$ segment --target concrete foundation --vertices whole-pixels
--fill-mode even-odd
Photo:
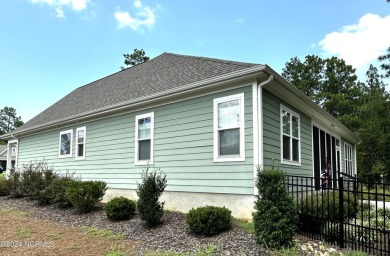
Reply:
[[[246,219],[252,219],[252,213],[254,210],[254,201],[256,200],[256,196],[252,195],[219,194],[209,193],[200,193],[178,192],[164,192],[160,200],[161,201],[165,202],[164,208],[168,210],[173,210],[185,213],[187,213],[190,209],[202,206],[210,205],[211,206],[225,207],[232,211],[232,215],[237,218]],[[113,198],[118,196],[122,196],[136,201],[138,197],[135,190],[115,189],[108,189],[103,199],[103,202],[107,202]]]

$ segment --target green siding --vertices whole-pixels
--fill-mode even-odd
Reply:
[[[264,150],[263,159],[265,168],[269,168],[273,165],[280,168],[290,174],[295,175],[313,176],[312,157],[312,152],[311,119],[307,116],[292,106],[286,103],[276,96],[265,89],[263,89],[263,146]],[[300,115],[301,143],[301,166],[296,166],[280,163],[281,157],[280,120],[280,104],[282,104]]]
[[[253,165],[252,86],[247,86],[241,88],[194,98],[183,101],[85,123],[80,123],[71,127],[63,127],[43,133],[20,138],[19,143],[19,167],[31,161],[45,160],[61,172],[68,170],[75,173],[84,179],[93,180],[97,179],[106,181],[111,188],[135,189],[141,177],[141,173],[145,166],[134,166],[135,115],[154,112],[154,163],[156,167],[160,168],[167,174],[168,184],[167,191],[201,192],[243,194],[253,194]],[[230,95],[236,94],[245,92],[245,162],[229,162],[213,163],[213,99]],[[59,158],[58,154],[59,140],[59,132],[73,128],[73,158]],[[75,134],[76,128],[86,126],[86,160],[75,160]]]

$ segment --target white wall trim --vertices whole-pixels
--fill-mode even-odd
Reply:
[[[61,130],[59,137],[59,158],[67,158],[72,157],[73,140],[73,129],[68,130],[62,131]],[[68,154],[62,155],[61,152],[61,137],[63,134],[67,134],[70,133],[70,153]]]
[[[236,94],[218,98],[213,99],[213,140],[214,158],[214,162],[228,162],[245,161],[245,100],[244,93]],[[222,102],[233,101],[231,100],[239,100],[240,116],[239,122],[240,136],[240,154],[237,156],[219,156],[219,148],[218,117],[218,104]]]
[[[134,161],[134,165],[152,165],[154,161],[154,112],[149,112],[151,113],[146,113],[141,115],[137,115],[135,118],[135,139],[134,137],[135,150],[134,157],[135,155]],[[148,117],[152,118],[151,119],[150,136],[150,159],[145,161],[146,160],[139,160],[139,156],[138,131],[138,120],[143,118],[147,118]]]
[[[257,169],[260,165],[260,153],[261,151],[259,146],[260,142],[260,133],[259,112],[262,110],[259,110],[259,104],[258,93],[259,87],[258,87],[256,82],[255,81],[252,85],[252,101],[253,123],[253,168],[254,174],[253,172],[254,188],[254,194],[255,196],[257,192],[258,193],[255,182],[257,177]]]
[[[76,133],[75,150],[75,160],[85,160],[86,156],[86,147],[87,137],[86,126],[82,127],[80,127],[76,129]],[[78,132],[80,131],[84,131],[84,139],[83,154],[80,158],[78,155],[79,151],[78,150],[78,137],[79,139]]]

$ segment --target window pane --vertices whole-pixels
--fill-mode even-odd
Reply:
[[[70,141],[71,135],[70,133],[66,133],[61,135],[61,153],[59,154],[64,155],[70,154],[70,147],[71,139]]]
[[[149,140],[138,141],[139,145],[139,160],[150,160],[150,151],[151,141]]]
[[[148,118],[143,118],[138,120],[138,139],[146,139],[150,138],[151,119],[151,118],[152,117],[146,117]]]
[[[290,154],[290,138],[291,137],[283,135],[283,159],[289,160],[291,159]]]
[[[292,151],[293,159],[291,160],[295,161],[299,161],[299,141],[295,139],[292,139],[293,144],[292,147],[293,153]]]
[[[293,116],[292,117],[292,134],[295,138],[299,138],[299,119],[297,117]]]
[[[220,154],[221,156],[226,155],[239,155],[240,153],[240,138],[239,129],[229,129],[231,130],[227,130],[219,131],[219,136]]]
[[[78,143],[84,143],[84,130],[79,130],[78,133]]]
[[[227,128],[238,127],[239,125],[240,113],[239,100],[234,100],[232,101],[220,103],[218,105],[218,127],[221,128]]]
[[[289,135],[290,135],[290,114],[287,112],[283,110],[282,111],[283,129],[283,133]]]
[[[78,157],[82,157],[84,154],[84,144],[78,144],[77,148],[78,147],[77,155]]]

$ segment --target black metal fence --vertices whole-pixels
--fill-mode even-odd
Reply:
[[[390,191],[389,193],[390,184],[374,183],[362,182],[352,178],[341,177],[337,179],[328,179],[327,184],[333,184],[333,187],[322,186],[323,179],[319,181],[312,177],[294,176],[286,175],[285,184],[289,192],[294,198],[297,207],[299,212],[299,233],[310,238],[318,240],[324,240],[339,247],[365,251],[377,255],[390,255]]]

